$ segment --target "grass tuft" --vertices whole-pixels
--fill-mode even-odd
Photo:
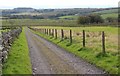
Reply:
[[[108,54],[105,53],[105,54],[101,52],[97,54],[96,57],[97,58],[104,57],[108,57]]]
[[[15,40],[10,50],[7,62],[4,64],[3,68],[3,72],[4,76],[6,74],[32,74],[31,62],[30,61],[28,47],[26,39],[24,29],[23,31],[20,35],[18,39],[15,39]]]

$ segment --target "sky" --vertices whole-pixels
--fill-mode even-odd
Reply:
[[[103,8],[114,7],[118,7],[118,4],[119,0],[0,0],[0,9],[10,9],[18,7],[30,7],[38,9],[42,9],[45,8],[43,9],[48,8]]]

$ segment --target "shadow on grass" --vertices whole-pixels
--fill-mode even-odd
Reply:
[[[50,39],[51,39],[55,38],[51,36]]]
[[[68,47],[72,45],[72,44],[73,43],[69,43],[65,45]]]
[[[61,40],[56,43],[58,44],[64,40]]]
[[[110,56],[106,53],[105,53],[99,52],[101,53],[96,54],[96,58],[107,57],[108,57]]]
[[[80,51],[90,50],[88,48],[84,47],[81,48],[77,50]]]

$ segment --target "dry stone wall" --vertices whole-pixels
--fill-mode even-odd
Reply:
[[[18,28],[16,29],[11,30],[8,32],[2,32],[0,36],[0,76],[2,73],[2,69],[3,63],[5,63],[8,57],[9,52],[10,50],[8,49],[10,49],[12,44],[16,37],[17,39],[19,35],[22,31],[22,28]]]

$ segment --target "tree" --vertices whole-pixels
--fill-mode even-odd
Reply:
[[[84,24],[97,23],[98,24],[99,23],[103,23],[104,21],[100,15],[89,15],[85,16],[80,16],[78,19],[77,23],[80,24]]]
[[[90,23],[98,23],[96,24],[100,23],[103,23],[104,21],[100,15],[94,14],[95,15],[91,14],[93,15],[88,15],[90,18]]]
[[[113,22],[114,20],[114,18],[110,17],[108,17],[106,18],[107,22]]]
[[[118,22],[120,22],[120,14],[118,14]]]
[[[90,23],[90,18],[87,16],[81,16],[80,18],[79,16],[77,23],[80,24],[86,24]]]

